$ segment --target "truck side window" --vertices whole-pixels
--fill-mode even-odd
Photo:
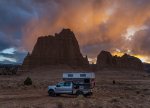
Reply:
[[[71,86],[71,82],[66,82],[65,81],[64,86]]]
[[[57,84],[57,85],[61,87],[65,84],[62,82]]]
[[[68,77],[73,77],[73,74],[68,74]]]

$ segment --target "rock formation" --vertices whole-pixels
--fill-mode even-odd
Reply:
[[[37,41],[31,54],[28,54],[25,58],[23,63],[23,67],[33,68],[34,67],[50,65],[59,65],[63,64],[71,66],[77,66],[81,67],[84,66],[88,66],[89,62],[88,64],[87,56],[85,59],[82,55],[80,51],[80,49],[76,38],[75,37],[74,33],[69,29],[63,29],[59,34],[55,34],[55,36],[50,36],[52,35],[41,37],[39,37]]]
[[[100,51],[102,52],[98,55],[97,60],[97,64],[99,67],[100,68],[106,68],[104,67],[108,68],[106,67],[112,67],[113,63],[113,58],[110,52],[104,51]]]
[[[97,64],[96,62],[97,68],[98,69],[108,68],[111,69],[124,69],[139,70],[143,70],[144,68],[143,69],[143,64],[140,59],[136,58],[136,57],[125,54],[121,57],[116,56],[112,56],[110,52],[104,51],[103,51],[98,55],[97,60]]]
[[[54,36],[48,35],[50,36],[39,37],[35,45],[31,54],[28,53],[23,62],[22,68],[32,68],[41,66],[60,65],[65,65],[81,67],[89,67],[88,59],[87,56],[84,58],[81,53],[80,50],[77,40],[75,37],[74,33],[69,29],[63,29],[62,31]],[[112,56],[110,52],[104,51],[102,51],[98,56],[97,58],[96,69],[105,69],[103,68],[112,69],[126,69],[139,70],[143,70],[143,65],[140,59],[137,58],[129,55],[125,54],[121,57],[116,56]]]

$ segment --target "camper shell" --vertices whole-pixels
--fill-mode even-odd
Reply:
[[[63,79],[65,82],[68,81],[72,81],[72,82],[80,87],[89,89],[90,88],[94,88],[95,84],[95,73],[91,72],[87,72],[89,73],[85,72],[80,73],[78,72],[69,72],[67,73],[63,73]]]

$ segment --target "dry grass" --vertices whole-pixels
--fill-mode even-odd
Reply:
[[[147,74],[143,72],[121,71],[102,71],[96,72],[96,87],[94,90],[94,95],[91,97],[86,98],[82,97],[77,97],[73,96],[63,95],[59,97],[49,97],[47,93],[47,86],[55,83],[61,81],[61,77],[63,72],[70,71],[74,71],[71,68],[63,69],[40,68],[40,69],[33,70],[29,72],[25,72],[19,75],[13,76],[0,76],[0,108],[149,108],[150,98],[150,78],[144,76],[149,76],[144,74]],[[28,76],[32,77],[33,85],[29,86],[24,86],[23,83],[24,79]],[[115,85],[114,83],[115,80]]]

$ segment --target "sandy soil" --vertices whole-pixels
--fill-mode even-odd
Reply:
[[[66,67],[68,68],[63,69],[41,68],[32,70],[29,72],[25,72],[17,74],[19,75],[13,76],[0,76],[0,108],[150,108],[150,76],[147,74],[143,72],[123,71],[101,71],[95,72],[96,76],[96,87],[95,87],[93,96],[85,98],[83,97],[70,96],[66,95],[62,95],[58,97],[49,97],[47,91],[47,86],[58,82],[61,81],[61,77],[63,72],[76,71],[78,70],[73,69]],[[24,87],[23,82],[27,76],[31,77],[33,81],[33,85],[31,86],[25,86]],[[115,80],[116,84],[112,84],[113,80]]]

